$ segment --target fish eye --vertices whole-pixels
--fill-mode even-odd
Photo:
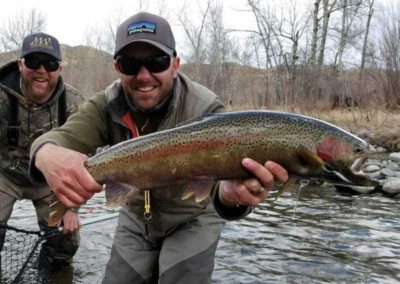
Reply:
[[[363,149],[359,147],[356,147],[354,150],[354,152],[358,154],[363,152]]]

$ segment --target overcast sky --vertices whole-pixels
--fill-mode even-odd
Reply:
[[[24,12],[28,13],[33,7],[47,18],[47,32],[58,38],[61,43],[74,46],[76,45],[85,44],[85,36],[90,28],[105,26],[114,17],[121,17],[123,20],[139,11],[139,0],[68,0],[64,1],[44,0],[19,0],[5,1],[3,0],[0,11],[0,24]],[[247,28],[253,19],[243,19],[243,12],[238,17],[238,10],[245,6],[246,0],[229,0],[224,2],[224,14],[226,14],[226,21],[230,23],[233,27],[238,24]],[[178,36],[176,31],[180,28],[175,25],[173,18],[176,18],[176,13],[183,4],[185,0],[165,0],[166,11],[164,16],[170,19],[174,32]],[[162,0],[150,0],[143,1],[145,9],[150,12],[157,13],[156,6]],[[192,8],[196,10],[197,4],[196,0],[188,0]],[[207,0],[198,0],[200,4],[205,4]]]

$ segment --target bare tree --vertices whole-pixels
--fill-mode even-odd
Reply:
[[[371,21],[374,11],[374,0],[367,0],[368,10],[364,36],[362,48],[361,60],[360,69],[360,81],[362,81],[365,67],[366,56],[367,50],[368,41],[371,23]]]
[[[320,43],[318,59],[318,66],[320,67],[324,64],[324,60],[326,45],[328,34],[329,22],[331,15],[336,9],[335,7],[337,0],[333,0],[330,4],[329,0],[323,0],[323,21],[321,34],[320,39],[321,37]]]
[[[335,59],[337,69],[341,70],[343,67],[343,55],[345,48],[348,43],[349,39],[351,36],[351,30],[353,26],[355,20],[359,13],[361,7],[362,1],[358,0],[354,1],[348,0],[341,0],[342,12],[342,18],[340,32],[340,37],[338,49]]]
[[[319,17],[320,6],[321,0],[315,0],[314,5],[312,20],[313,27],[312,32],[311,46],[310,59],[310,65],[313,66],[315,65],[316,61],[317,49],[318,43],[319,23],[320,20]]]
[[[40,32],[45,31],[46,27],[46,17],[40,12],[34,8],[28,11],[22,11],[18,14],[13,17],[10,17],[0,28],[0,41],[1,47],[3,51],[9,51],[17,49],[21,47],[24,38],[28,35],[32,33]]]
[[[267,68],[275,68],[275,76],[277,80],[273,80],[277,83],[275,90],[278,101],[285,104],[285,105],[295,103],[297,94],[295,85],[297,80],[298,70],[297,65],[301,62],[300,55],[300,42],[310,19],[308,12],[302,12],[298,9],[296,0],[286,2],[280,6],[278,11],[267,4],[264,7],[259,0],[246,0],[255,17],[258,29],[256,33],[260,36],[260,40],[264,49]]]
[[[99,50],[107,52],[113,54],[115,49],[116,37],[116,31],[117,27],[122,20],[121,16],[117,17],[110,18],[107,22],[106,20],[104,25],[100,27],[98,26],[89,28],[86,33],[85,39],[86,45],[92,46]]]
[[[398,105],[400,105],[400,4],[398,3],[395,5],[391,5],[382,16],[381,21],[381,51],[384,63],[386,74],[386,81],[384,84],[384,98],[387,108],[394,108]]]
[[[187,10],[188,9],[188,5],[186,1],[178,13],[178,20],[181,26],[183,27],[188,44],[188,61],[195,63],[202,63],[205,61],[204,46],[204,30],[206,26],[206,21],[209,11],[211,4],[211,0],[208,0],[204,8],[202,8],[198,2],[198,7],[201,7],[199,12],[201,15],[200,23],[198,24],[194,23]]]

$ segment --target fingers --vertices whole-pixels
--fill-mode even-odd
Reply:
[[[52,190],[60,200],[62,202],[68,207],[76,207],[86,203],[96,192],[100,192],[102,188],[93,178],[84,166],[84,162],[89,158],[87,156],[78,152],[64,148],[51,144],[45,144],[37,153],[36,165],[42,172],[45,177],[47,182]],[[57,159],[51,158],[53,157],[57,157]]]
[[[242,181],[221,181],[219,194],[220,200],[225,206],[229,207],[233,207],[239,205],[256,206],[265,199],[268,194],[268,189],[263,188],[263,190],[260,190],[261,186],[259,182],[255,179],[249,179]]]
[[[74,232],[78,230],[79,230],[80,226],[81,226],[78,214],[74,212],[70,211],[67,211],[63,217],[63,234],[66,234]]]
[[[269,191],[273,186],[276,180],[284,184],[288,179],[288,173],[283,167],[276,163],[271,161],[268,161],[263,165],[249,158],[244,158],[241,164],[256,177],[244,180],[228,181],[221,181],[219,195],[221,202],[226,206],[240,205],[255,206],[264,200],[267,196]]]
[[[272,161],[267,161],[264,165],[271,173],[274,177],[274,179],[280,181],[281,183],[285,183],[288,180],[289,176],[287,171],[283,167],[276,163]]]

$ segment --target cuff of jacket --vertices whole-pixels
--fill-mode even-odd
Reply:
[[[252,207],[244,205],[239,205],[236,207],[228,207],[224,206],[220,200],[219,195],[219,182],[217,182],[214,187],[215,187],[213,191],[214,192],[213,201],[214,207],[219,216],[227,220],[237,220],[245,217],[252,212]]]

